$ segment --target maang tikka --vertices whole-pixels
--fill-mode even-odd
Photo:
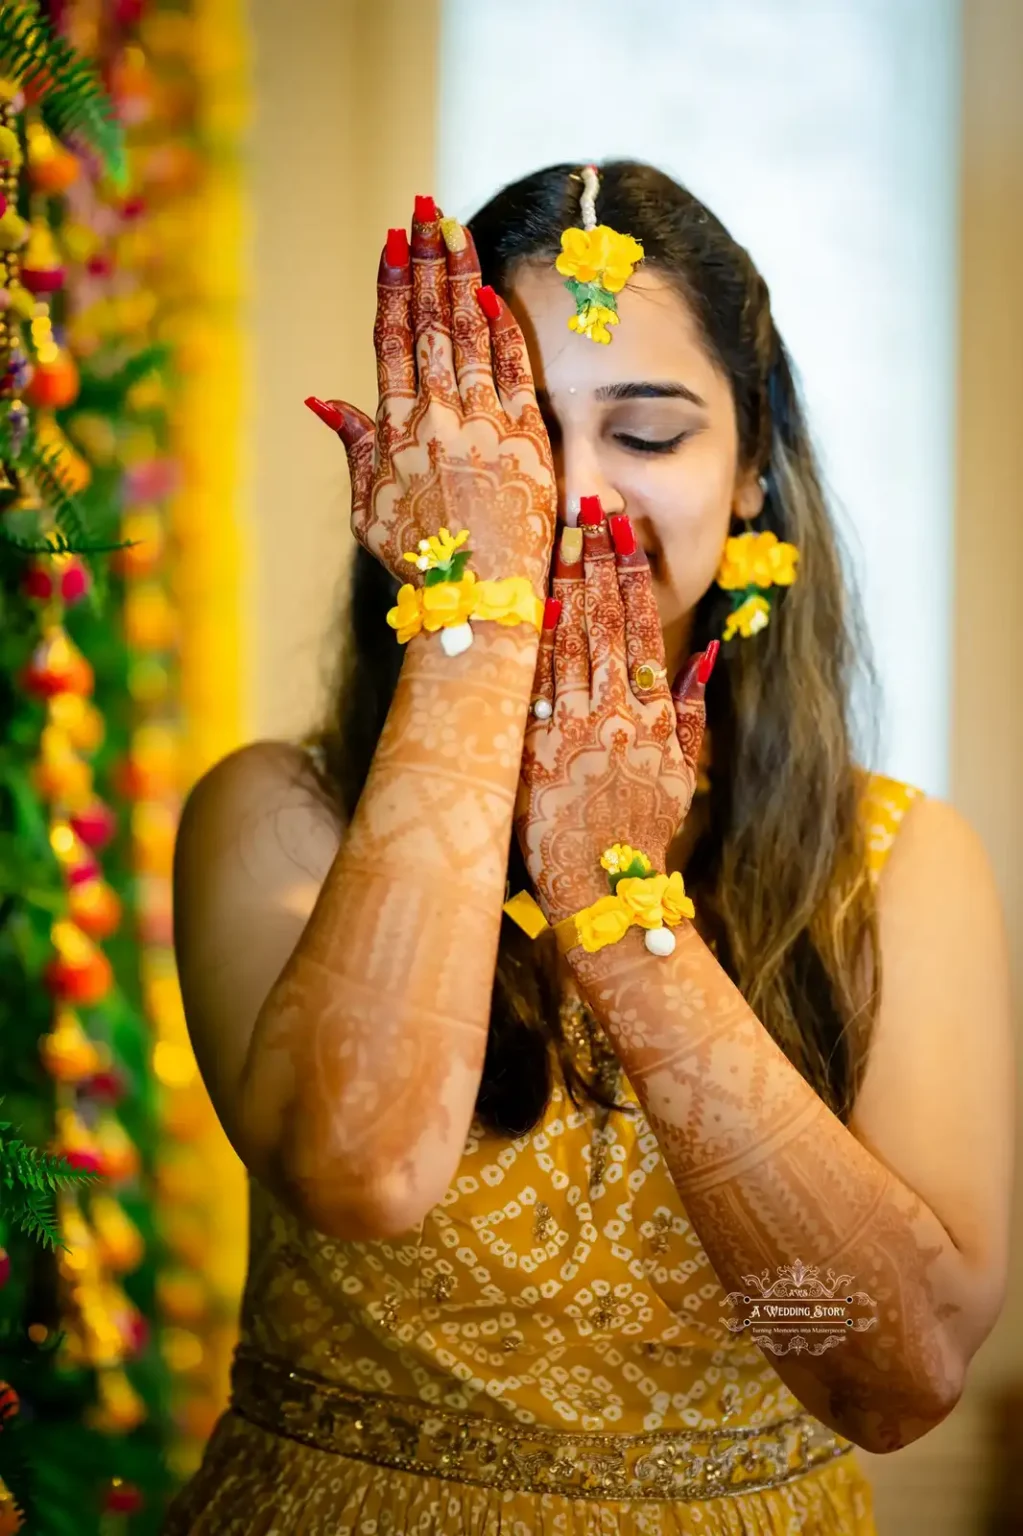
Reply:
[[[595,166],[587,165],[581,172],[583,187],[580,202],[582,228],[572,227],[563,231],[555,269],[563,276],[577,306],[576,313],[567,320],[570,329],[600,344],[608,344],[611,339],[610,327],[620,323],[615,295],[624,288],[637,264],[645,257],[643,247],[633,238],[596,221],[595,203],[599,185],[599,174]]]

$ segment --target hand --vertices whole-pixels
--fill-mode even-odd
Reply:
[[[347,453],[352,484],[352,527],[355,537],[402,582],[422,580],[402,555],[416,552],[420,539],[444,529],[469,531],[470,567],[480,579],[527,576],[538,596],[545,595],[556,514],[556,485],[548,438],[540,415],[523,336],[509,309],[489,288],[480,302],[480,268],[470,233],[463,229],[464,250],[447,252],[432,199],[417,199],[410,255],[404,231],[391,231],[380,263],[375,341],[379,387],[376,427],[362,412],[342,401],[307,401],[340,435]]]
[[[608,894],[607,878],[598,861],[604,849],[617,842],[630,844],[648,856],[655,871],[664,872],[667,853],[690,807],[705,719],[704,690],[718,652],[716,643],[690,660],[672,691],[667,684],[660,622],[646,555],[637,547],[628,517],[613,518],[611,526],[601,518],[566,531],[555,555],[553,590],[562,607],[554,627],[544,627],[533,696],[551,707],[549,719],[532,716],[527,727],[515,821],[524,857],[545,914],[552,925]],[[636,669],[650,665],[656,675],[649,688],[636,683]],[[582,538],[581,557],[572,558]]]

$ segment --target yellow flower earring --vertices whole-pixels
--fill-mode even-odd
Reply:
[[[580,205],[583,228],[566,228],[561,237],[562,250],[556,261],[556,269],[564,278],[577,306],[576,313],[568,319],[568,328],[600,344],[608,344],[611,339],[610,328],[619,324],[616,295],[624,288],[636,264],[644,258],[643,247],[634,239],[596,221],[595,202],[600,180],[597,171],[592,164],[582,170],[583,189]]]
[[[716,580],[719,587],[732,594],[733,607],[725,625],[723,637],[726,642],[738,634],[745,638],[753,637],[768,626],[772,604],[766,593],[774,586],[787,587],[796,582],[799,551],[793,544],[781,541],[770,531],[744,533],[727,539]]]

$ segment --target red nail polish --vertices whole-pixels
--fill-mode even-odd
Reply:
[[[435,202],[432,196],[417,196],[415,198],[415,208],[414,217],[416,222],[420,224],[429,224],[435,222],[437,218],[437,212]]]
[[[345,418],[340,410],[316,397],[307,397],[304,402],[307,407],[334,431],[339,431]]]
[[[586,526],[598,526],[605,520],[599,497],[595,496],[584,496],[580,498],[579,524]]]
[[[407,233],[404,228],[388,229],[386,244],[385,260],[388,266],[394,268],[406,267],[409,263],[409,243]]]
[[[608,520],[616,553],[620,557],[632,555],[636,549],[636,542],[634,530],[628,515],[621,514],[613,516]]]
[[[702,686],[707,684],[713,672],[720,647],[720,641],[714,640],[708,646],[698,666],[697,673],[697,680]]]
[[[500,317],[501,309],[500,300],[491,286],[483,286],[476,290],[476,299],[483,314],[490,320],[495,320]]]
[[[554,630],[558,623],[562,609],[562,600],[548,597],[545,601],[543,620],[543,630]]]

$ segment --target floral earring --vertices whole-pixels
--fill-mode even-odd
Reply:
[[[796,582],[799,551],[793,544],[780,541],[772,531],[749,532],[727,539],[716,579],[718,586],[732,593],[733,607],[724,627],[723,638],[726,642],[738,634],[747,639],[762,631],[769,623],[772,601],[765,595],[773,586],[786,587]],[[761,476],[761,488],[766,487]]]

